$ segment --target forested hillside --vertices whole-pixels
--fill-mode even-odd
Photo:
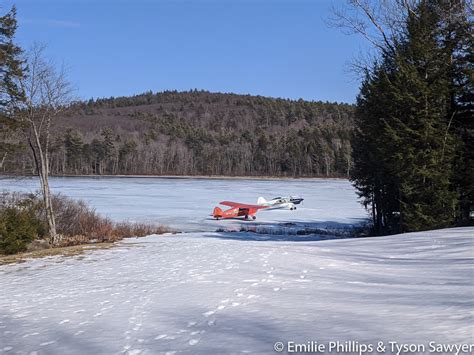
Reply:
[[[144,93],[137,96],[92,100],[75,104],[69,113],[57,120],[53,131],[54,137],[51,147],[50,172],[54,174],[120,174],[235,175],[296,176],[348,176],[351,165],[350,137],[353,127],[353,106],[346,104],[286,100],[244,95],[212,93],[194,90],[189,92]],[[7,153],[2,171],[29,174],[34,172],[33,158],[25,145],[23,151]]]

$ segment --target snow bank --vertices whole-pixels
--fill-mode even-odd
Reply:
[[[112,249],[91,251],[82,256],[33,260],[20,264],[0,267],[0,352],[61,354],[160,353],[273,353],[273,344],[277,341],[321,342],[350,340],[362,342],[391,341],[425,343],[432,341],[449,343],[472,342],[474,331],[474,228],[458,228],[377,238],[307,241],[302,237],[296,241],[290,240],[293,236],[273,236],[250,233],[226,233],[204,232],[129,240]]]

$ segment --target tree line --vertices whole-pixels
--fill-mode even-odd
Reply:
[[[85,174],[89,175],[118,174],[174,175],[249,175],[272,176],[348,176],[352,165],[350,140],[353,123],[353,106],[347,104],[266,98],[258,96],[212,93],[205,91],[192,90],[187,92],[170,91],[159,93],[146,92],[137,96],[90,100],[75,103],[53,129],[50,153],[49,169],[52,174]],[[35,169],[29,150],[25,149],[7,158],[2,171],[25,174],[34,173]]]
[[[468,1],[420,0],[416,1],[395,1],[372,6],[370,1],[353,1],[352,13],[338,13],[340,24],[362,34],[373,43],[378,52],[374,60],[362,66],[364,78],[357,102],[355,113],[355,132],[352,146],[354,163],[352,179],[364,203],[371,211],[375,234],[384,234],[440,228],[450,226],[454,223],[469,223],[469,212],[474,209],[474,161],[473,78],[472,15]],[[367,30],[369,23],[373,31]]]

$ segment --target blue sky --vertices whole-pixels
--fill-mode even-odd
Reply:
[[[48,56],[58,63],[64,62],[69,69],[69,79],[77,89],[76,95],[83,99],[114,96],[125,96],[147,91],[203,89],[215,92],[231,92],[297,99],[349,102],[354,102],[360,84],[348,70],[348,63],[367,47],[359,37],[343,35],[339,30],[327,27],[325,20],[330,16],[331,0],[97,0],[0,0],[4,11],[13,4],[17,6],[19,26],[17,40],[25,49],[35,42],[46,43]],[[333,0],[340,5],[344,0]]]

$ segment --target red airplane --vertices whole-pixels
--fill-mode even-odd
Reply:
[[[248,219],[250,217],[255,220],[257,211],[261,209],[268,208],[268,206],[252,205],[228,201],[223,201],[219,204],[231,207],[230,209],[223,211],[220,207],[215,207],[213,211],[213,217],[217,219],[235,218],[236,217],[244,216],[244,219]]]

